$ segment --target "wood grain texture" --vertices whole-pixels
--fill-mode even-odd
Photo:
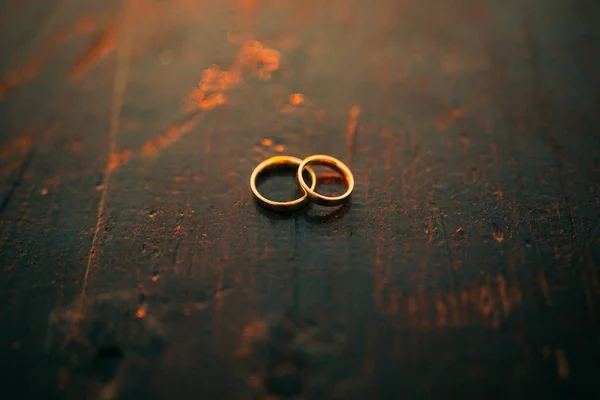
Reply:
[[[600,314],[600,179],[598,7],[593,1],[536,0],[483,1],[290,1],[256,0],[200,1],[120,0],[79,2],[8,1],[1,5],[0,43],[6,56],[0,60],[0,354],[3,388],[15,398],[58,398],[361,399],[564,396],[599,392]],[[276,215],[255,207],[248,185],[249,173],[263,158],[280,153],[300,157],[323,152],[349,162],[357,182],[351,203],[334,211],[313,207],[292,215]],[[292,173],[264,186],[270,196],[293,196]]]

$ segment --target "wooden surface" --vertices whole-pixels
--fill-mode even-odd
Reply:
[[[599,392],[600,361],[600,227],[600,58],[597,2],[556,0],[357,1],[28,0],[0,2],[0,174],[0,377],[6,398],[131,399],[224,399],[506,398],[554,397]],[[315,207],[291,216],[278,216],[256,208],[247,183],[253,166],[272,154],[301,156],[328,153],[349,163],[357,181],[351,204],[334,211]],[[276,199],[293,197],[292,173],[270,179],[261,188]]]

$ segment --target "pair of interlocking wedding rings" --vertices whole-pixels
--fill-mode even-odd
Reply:
[[[348,167],[341,161],[333,157],[325,155],[312,155],[303,160],[292,156],[278,156],[272,157],[260,163],[253,171],[250,180],[250,187],[259,204],[271,210],[280,212],[297,210],[307,205],[309,201],[318,205],[331,207],[343,204],[348,200],[354,188],[354,178],[352,173]],[[288,166],[298,166],[296,177],[304,196],[291,201],[283,202],[272,201],[261,195],[257,189],[256,182],[258,176],[264,171],[275,168],[285,167]],[[314,190],[317,182],[317,177],[310,165],[325,165],[330,167],[341,173],[348,186],[346,192],[339,196],[333,197],[326,196],[319,194]],[[304,179],[303,173],[306,169],[311,178],[311,183],[310,188]]]

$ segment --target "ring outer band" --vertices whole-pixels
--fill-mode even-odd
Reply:
[[[306,192],[310,201],[318,205],[329,207],[338,206],[348,201],[355,185],[353,175],[349,168],[341,161],[333,157],[326,155],[318,154],[307,157],[303,160],[297,171],[297,179],[301,186]],[[313,164],[329,166],[339,172],[346,181],[348,187],[345,193],[339,196],[333,197],[321,195],[314,191],[314,184],[310,188],[306,183],[302,175],[304,169]]]
[[[257,165],[253,171],[250,178],[250,187],[257,202],[262,206],[273,211],[280,212],[293,211],[302,208],[308,204],[309,200],[307,193],[304,187],[300,186],[303,196],[294,200],[283,202],[274,201],[266,198],[258,191],[256,183],[258,176],[266,170],[279,167],[294,166],[300,166],[303,160],[299,158],[291,156],[280,155],[269,158]],[[311,168],[305,168],[312,178],[311,190],[316,187],[316,175]]]

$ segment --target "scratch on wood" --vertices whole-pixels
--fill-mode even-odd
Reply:
[[[0,101],[17,87],[27,82],[35,77],[41,68],[42,64],[50,50],[50,46],[43,44],[41,52],[29,61],[22,64],[21,66],[10,71],[7,77],[0,82]],[[30,47],[36,46],[37,42],[39,42],[41,38],[46,36],[52,24],[60,14],[59,12],[62,8],[65,0],[61,0],[54,8],[43,23],[30,43]]]
[[[481,312],[484,317],[489,317],[494,309],[494,301],[493,297],[492,292],[487,284],[485,284],[480,286],[479,298],[474,300],[478,303]]]
[[[113,52],[117,46],[118,38],[118,31],[116,23],[110,23],[108,27],[101,33],[98,36],[80,58],[75,62],[70,71],[70,79],[75,80],[79,78],[92,67]]]
[[[41,67],[41,61],[37,58],[21,66],[10,71],[6,77],[0,82],[0,101],[4,98],[13,90],[18,86],[33,78],[38,72]]]
[[[23,182],[24,176],[31,163],[31,161],[35,154],[35,149],[30,149],[27,153],[25,157],[22,162],[17,175],[13,181],[7,194],[5,195],[0,204],[0,216],[3,214],[13,197],[16,190],[21,184]]]
[[[90,17],[82,17],[70,28],[60,29],[56,32],[48,39],[43,44],[40,51],[29,59],[29,60],[10,70],[4,79],[0,81],[0,101],[13,91],[13,90],[35,78],[42,68],[43,64],[49,56],[54,48],[64,43],[70,36],[85,35],[90,34],[94,29],[95,23]],[[47,26],[41,29],[37,36],[32,42],[36,42],[38,38],[47,34]],[[47,21],[45,25],[48,25],[55,18],[52,15]]]
[[[506,286],[506,281],[504,277],[505,276],[499,275],[497,277],[498,287],[498,291],[503,307],[503,311],[505,318],[506,316],[507,318],[510,313],[511,309],[511,303],[507,295]]]
[[[550,293],[545,276],[542,270],[539,270],[537,279],[543,295],[547,306],[551,306],[552,304]]]
[[[142,145],[141,149],[133,150],[127,149],[120,152],[114,152],[110,155],[109,168],[113,171],[128,164],[133,159],[143,157],[148,157],[156,155],[159,151],[167,148],[178,141],[182,137],[194,129],[202,117],[199,113],[189,117],[184,121],[178,124],[174,124],[166,130],[164,134],[158,136],[148,140]]]
[[[4,145],[0,149],[0,158],[1,162],[4,162],[1,173],[6,176],[10,176],[14,171],[22,165],[22,161],[21,157],[25,156],[30,151],[31,145],[31,131],[27,129],[16,135],[18,136]],[[10,157],[15,155],[19,156],[17,160],[6,162]]]
[[[174,144],[184,135],[190,132],[197,124],[203,115],[197,112],[201,110],[211,110],[225,103],[227,99],[225,92],[240,83],[242,71],[247,68],[256,68],[257,64],[263,65],[263,69],[273,71],[278,69],[280,55],[276,50],[267,48],[257,41],[248,41],[239,51],[232,67],[228,70],[223,70],[217,65],[212,65],[204,71],[197,88],[193,89],[189,96],[185,111],[190,114],[182,123],[171,126],[164,134],[146,141],[142,146],[141,156],[152,156]],[[113,152],[110,157],[110,169],[113,170],[128,163],[132,154],[129,149],[121,153]],[[93,49],[101,48],[104,41],[110,40],[114,41],[113,29],[106,32],[98,43],[94,44]],[[207,137],[205,152],[209,153],[211,149],[212,131]],[[96,50],[87,52],[95,54]],[[86,60],[91,57],[84,57]]]
[[[137,7],[137,0],[130,3],[124,3],[124,18],[131,23],[130,26],[125,26],[124,33],[120,41],[115,66],[115,74],[113,90],[113,96],[108,137],[108,153],[107,162],[104,173],[104,179],[101,197],[98,205],[96,226],[95,227],[82,285],[80,297],[80,305],[85,297],[89,274],[96,250],[99,232],[105,218],[105,210],[110,179],[113,171],[111,168],[111,156],[115,153],[116,145],[116,137],[119,127],[122,106],[128,77],[134,27],[134,18]],[[127,10],[128,4],[130,8]]]
[[[512,309],[520,303],[520,298],[508,298],[505,288],[497,287],[500,297],[504,289],[504,298],[497,299],[493,290],[493,281],[489,276],[486,283],[474,282],[469,291],[463,290],[460,294],[450,293],[437,293],[433,297],[425,295],[422,284],[418,285],[417,294],[407,296],[403,305],[399,304],[403,299],[399,291],[393,286],[390,290],[390,296],[386,312],[390,316],[397,316],[398,310],[405,310],[410,329],[429,330],[433,321],[438,328],[464,326],[469,325],[469,318],[473,311],[477,311],[491,326],[498,328],[502,320],[507,320]],[[505,284],[505,279],[499,276],[497,282],[499,286]],[[433,306],[434,310],[429,310],[429,306]],[[436,315],[428,315],[430,311]]]
[[[189,117],[181,123],[172,125],[164,134],[145,142],[142,148],[142,156],[151,156],[156,154],[159,150],[163,150],[175,143],[183,136],[193,130],[198,123],[202,115],[203,114],[196,114]]]
[[[45,48],[42,52],[24,64],[10,71],[6,77],[0,82],[0,101],[19,86],[24,84],[33,79],[38,74],[41,69],[43,63],[49,51]]]
[[[279,51],[265,46],[260,42],[256,40],[248,40],[239,50],[230,68],[228,69],[223,69],[218,65],[214,64],[204,70],[203,74],[196,88],[193,89],[189,95],[185,110],[187,112],[192,112],[198,110],[211,110],[223,104],[227,101],[227,97],[226,92],[240,84],[242,80],[242,76],[245,71],[250,71],[251,76],[257,76],[263,80],[267,80],[271,78],[271,73],[279,69],[281,56]]]

